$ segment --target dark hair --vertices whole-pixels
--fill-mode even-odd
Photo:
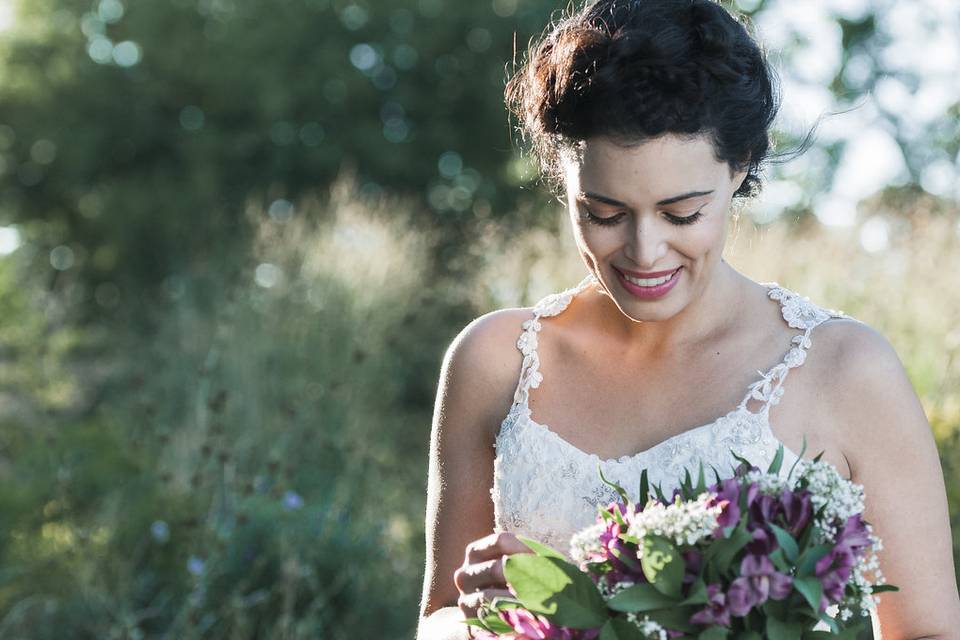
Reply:
[[[509,109],[519,120],[519,129],[546,177],[557,189],[561,183],[561,156],[589,137],[603,135],[629,146],[668,133],[686,136],[709,134],[717,160],[728,163],[732,171],[747,169],[747,176],[733,197],[750,197],[760,191],[759,171],[770,150],[769,130],[780,107],[774,72],[761,49],[745,27],[714,0],[599,0],[547,27],[539,42],[531,43],[525,62],[507,83],[505,95]]]

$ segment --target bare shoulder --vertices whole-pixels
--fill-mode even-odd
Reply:
[[[854,318],[834,318],[818,326],[814,331],[816,346],[821,356],[819,366],[823,398],[838,427],[835,431],[855,476],[865,471],[865,466],[882,454],[877,448],[899,448],[903,442],[932,441],[929,424],[912,383],[897,351],[884,335],[868,324]]]
[[[851,319],[835,319],[823,323],[814,330],[814,341],[828,353],[822,360],[832,383],[824,384],[822,394],[831,414],[831,425],[851,466],[852,480],[865,489],[865,519],[882,542],[880,565],[887,582],[900,587],[900,592],[884,594],[878,606],[878,617],[884,638],[946,637],[960,627],[960,601],[954,576],[949,513],[943,473],[930,425],[903,363],[888,339],[870,325]],[[923,544],[917,545],[918,535],[922,536]]]
[[[475,319],[465,326],[451,342],[444,359],[443,376],[450,383],[468,385],[478,409],[489,411],[494,415],[505,416],[511,405],[514,388],[518,380],[523,357],[516,344],[522,332],[522,323],[531,316],[531,308],[507,308],[489,312]]]

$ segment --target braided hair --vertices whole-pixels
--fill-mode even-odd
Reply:
[[[709,135],[717,161],[729,163],[731,174],[747,168],[747,175],[733,197],[755,196],[760,190],[759,168],[770,152],[769,130],[780,106],[773,72],[759,46],[743,25],[714,0],[597,0],[547,28],[539,41],[531,44],[524,62],[507,83],[505,95],[509,110],[519,121],[518,128],[552,187],[560,188],[562,175],[561,162],[567,152],[576,153],[578,143],[594,136],[607,136],[621,144],[635,144],[668,133],[684,136]]]

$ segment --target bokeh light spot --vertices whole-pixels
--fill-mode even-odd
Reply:
[[[60,245],[51,250],[49,257],[51,266],[56,270],[63,271],[70,269],[74,264],[75,260],[74,251],[68,246],[64,245]]]
[[[356,4],[349,4],[341,11],[340,15],[342,23],[350,30],[357,30],[363,27],[369,21],[369,14],[366,9]]]
[[[90,40],[87,49],[88,54],[91,59],[99,64],[107,64],[112,61],[113,49],[113,43],[107,38],[103,36],[96,36]]]
[[[53,162],[56,157],[57,151],[56,144],[49,140],[45,139],[39,139],[31,147],[30,156],[33,161],[39,164],[49,164]]]
[[[323,140],[325,136],[325,132],[322,126],[316,122],[309,122],[302,126],[299,133],[300,140],[305,146],[314,147],[318,146]]]
[[[271,203],[268,209],[268,214],[274,221],[281,222],[285,222],[293,216],[295,210],[293,204],[289,201],[285,199],[277,199]]]
[[[448,178],[453,178],[461,172],[463,167],[463,162],[461,156],[456,151],[447,151],[441,155],[438,161],[438,169],[441,175]]]
[[[22,243],[21,237],[19,232],[15,226],[0,227],[0,256],[9,255],[18,248]]]
[[[192,131],[197,131],[203,128],[205,120],[204,112],[198,107],[194,105],[188,105],[181,110],[179,120],[181,125],[185,130]]]
[[[125,41],[116,45],[112,51],[112,57],[115,63],[122,67],[132,67],[141,61],[141,49],[134,41]]]
[[[289,145],[295,141],[297,133],[292,124],[286,121],[278,121],[272,125],[270,132],[270,138],[277,146],[285,146]]]
[[[351,48],[349,56],[352,65],[362,71],[367,71],[373,68],[379,61],[379,57],[373,47],[366,43],[360,43]]]
[[[271,288],[279,284],[283,274],[279,267],[270,263],[260,263],[255,270],[255,280],[256,284],[264,288]]]
[[[97,9],[97,16],[105,23],[116,23],[124,16],[124,5],[118,0],[101,0]]]

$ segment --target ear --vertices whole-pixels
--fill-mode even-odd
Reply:
[[[732,175],[731,179],[733,186],[732,192],[736,192],[742,185],[748,173],[748,169],[745,168],[741,170],[734,173],[732,171]]]

